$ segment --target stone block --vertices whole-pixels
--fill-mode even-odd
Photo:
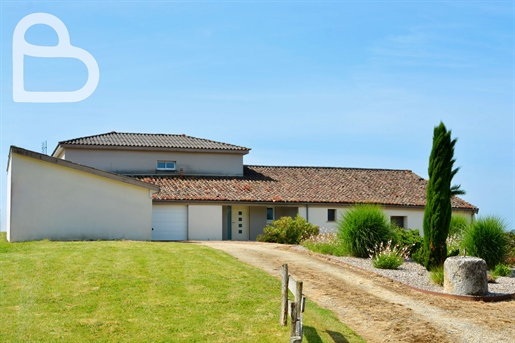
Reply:
[[[480,258],[474,257],[453,256],[446,259],[444,263],[444,290],[449,293],[459,295],[470,295],[479,296],[488,294],[487,269],[486,262]]]

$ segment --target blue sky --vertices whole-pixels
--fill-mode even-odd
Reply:
[[[461,169],[454,181],[468,192],[463,198],[480,208],[480,215],[496,214],[506,219],[512,230],[515,217],[514,71],[515,6],[513,1],[135,1],[2,1],[0,6],[1,110],[0,164],[5,168],[10,144],[41,152],[41,143],[47,141],[49,155],[60,140],[108,132],[180,133],[250,147],[252,151],[245,158],[245,164],[320,166],[408,169],[426,178],[433,128],[442,120],[458,139],[454,156]],[[24,16],[38,12],[48,13],[58,17],[67,27],[72,45],[87,50],[99,64],[100,81],[94,93],[83,101],[71,103],[22,103],[13,101],[12,82],[12,48],[14,27]],[[77,59],[25,57],[25,89],[33,91],[72,91],[84,86],[88,76],[85,65]],[[57,45],[57,34],[47,25],[33,25],[25,34],[26,41],[36,45]],[[5,227],[6,172],[1,177],[2,231]]]

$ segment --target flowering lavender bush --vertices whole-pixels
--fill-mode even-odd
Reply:
[[[373,249],[369,249],[369,255],[372,259],[372,263],[375,268],[384,269],[395,269],[402,265],[404,261],[404,259],[409,257],[409,251],[411,247],[407,246],[401,247],[397,244],[392,247],[392,242],[390,239],[385,246],[382,242],[378,245],[376,244]]]

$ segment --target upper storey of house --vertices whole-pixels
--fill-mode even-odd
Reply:
[[[121,174],[129,174],[133,175],[142,174],[173,174],[227,176],[243,176],[243,156],[251,150],[245,147],[188,136],[181,134],[155,134],[110,132],[102,134],[72,139],[59,142],[52,156],[99,169]]]

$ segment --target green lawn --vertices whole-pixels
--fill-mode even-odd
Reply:
[[[135,242],[130,241],[56,242],[45,241],[21,243],[7,243],[4,233],[0,233],[0,342],[117,342],[121,341],[172,342],[289,342],[289,327],[279,326],[280,298],[280,281],[257,269],[241,262],[222,252],[202,246],[184,243]],[[336,318],[332,313],[308,301],[304,321],[306,342],[364,342]]]

